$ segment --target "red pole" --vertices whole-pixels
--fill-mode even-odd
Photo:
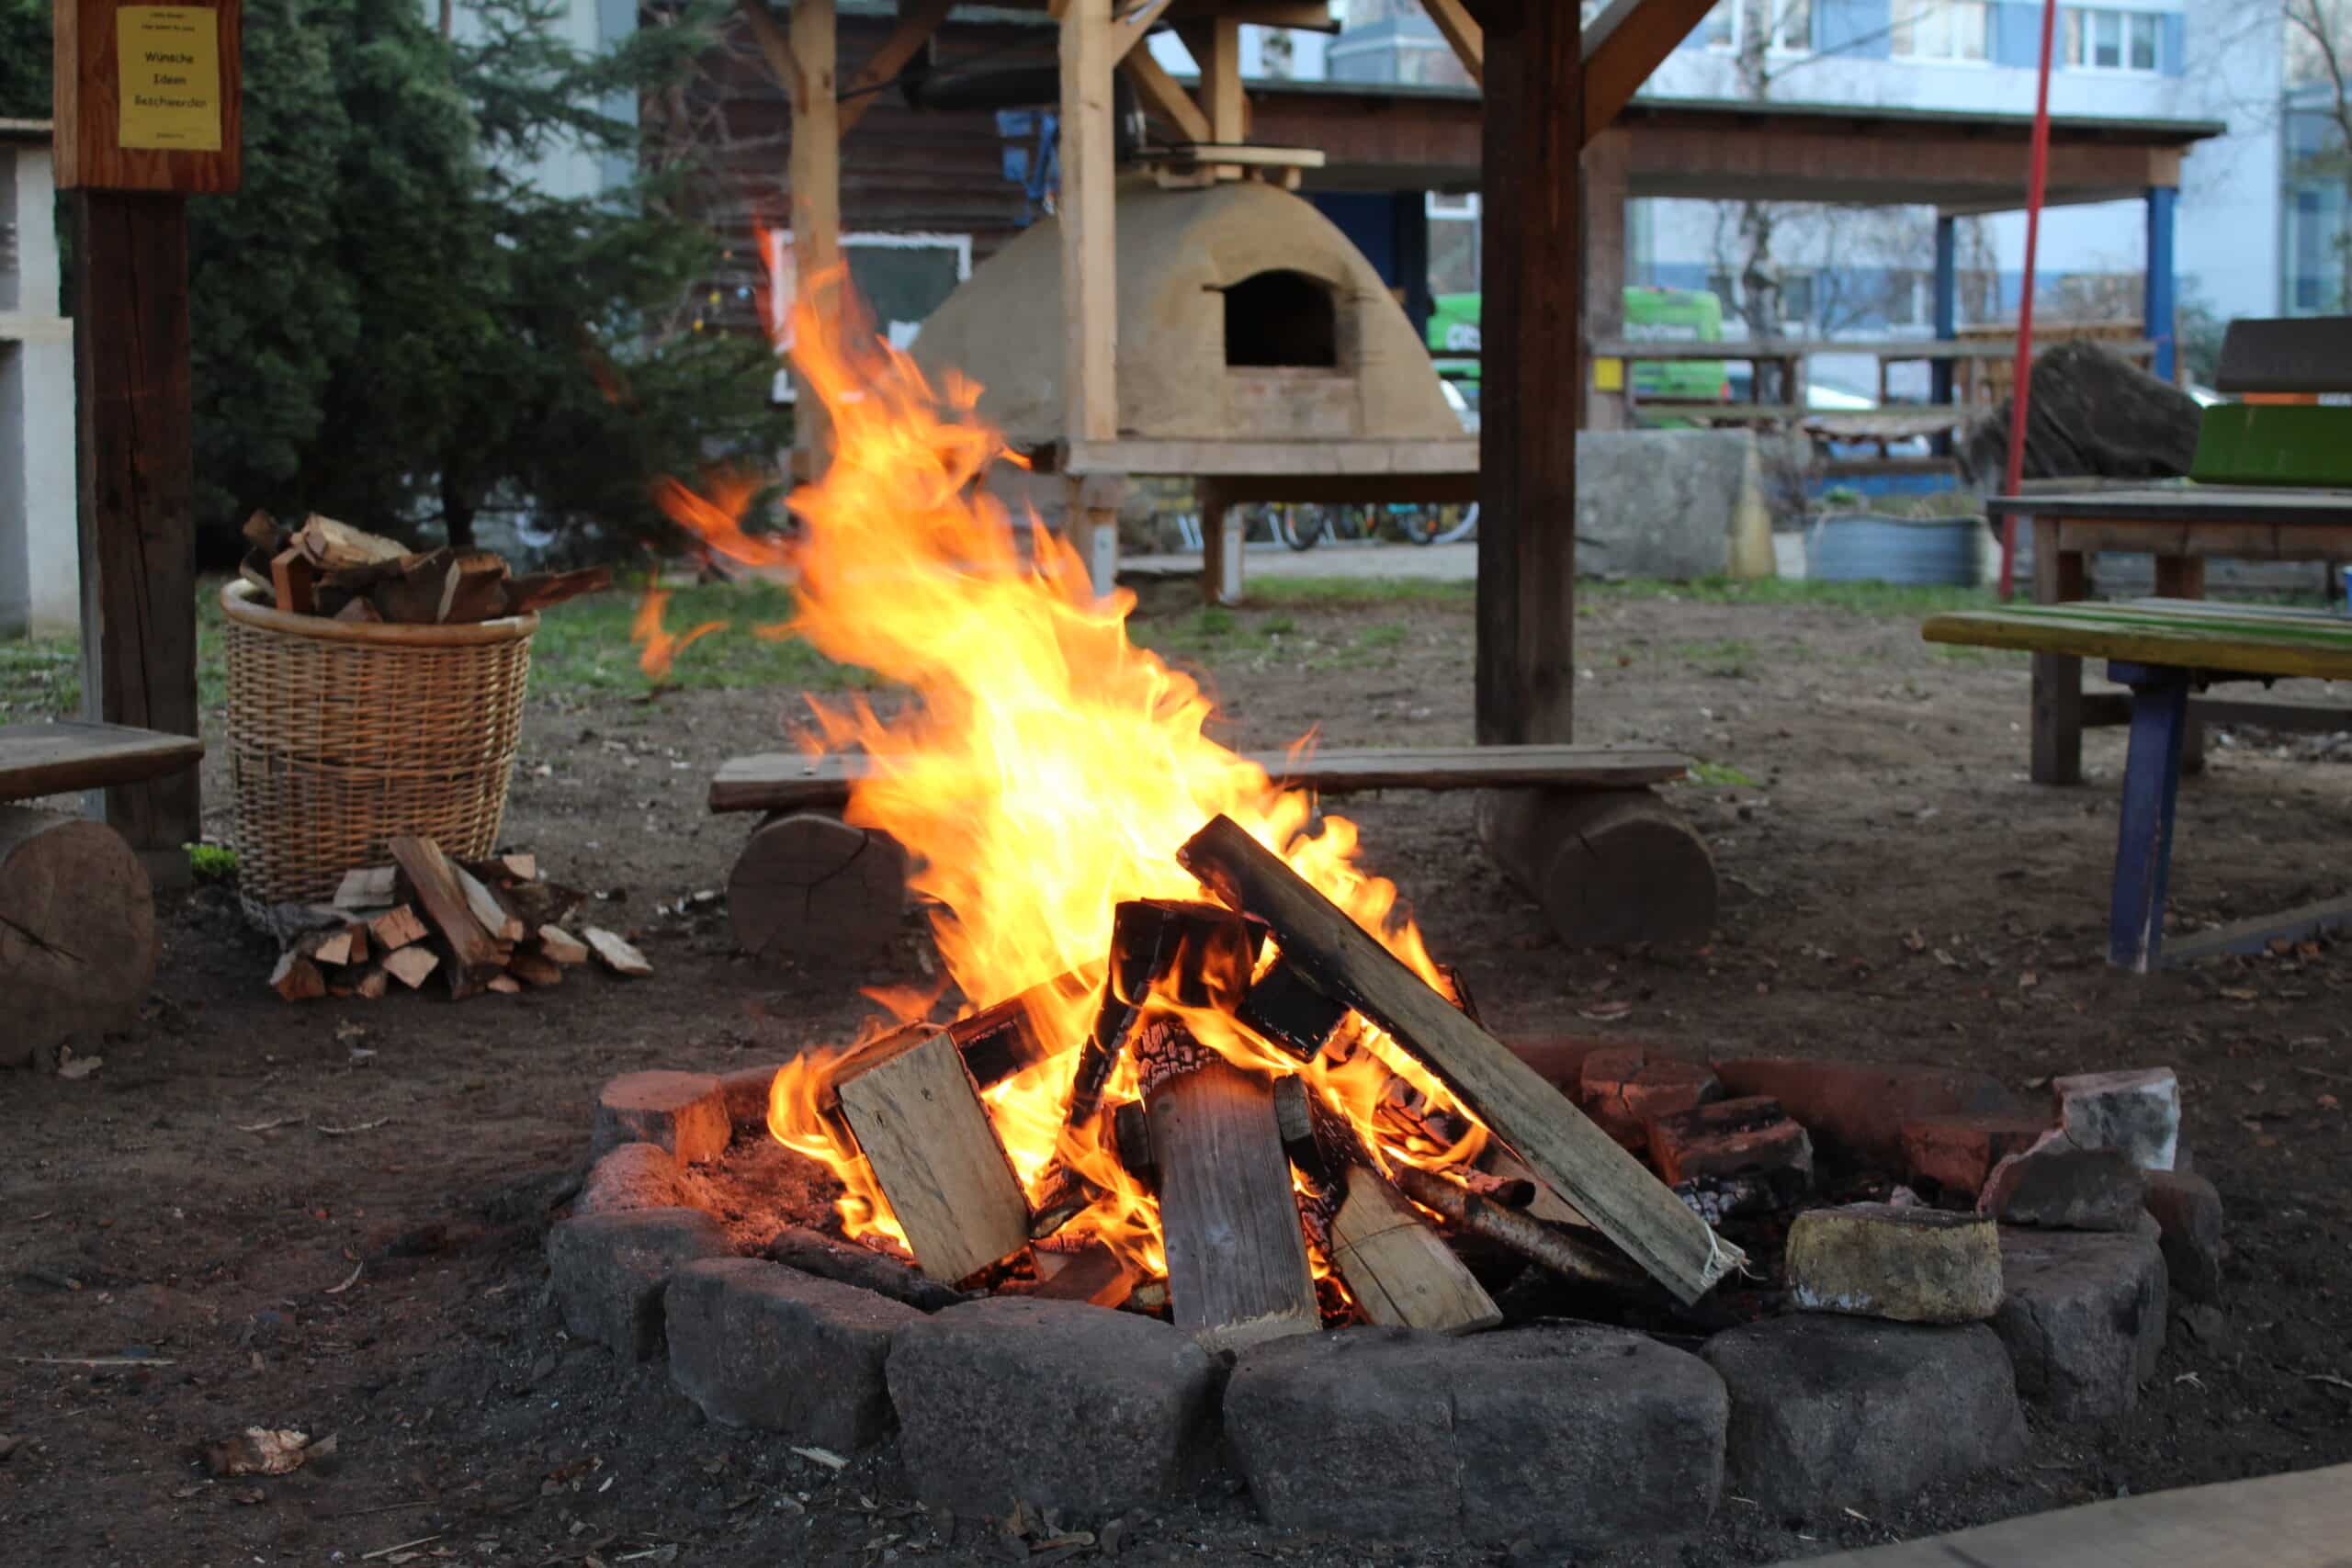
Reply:
[[[2036,287],[2039,223],[2045,195],[2049,141],[2049,88],[2058,0],[2044,0],[2038,87],[2030,151],[2025,254],[2017,352],[2013,375],[2012,412],[2004,493],[2014,496],[2020,491],[2030,389],[2033,304]],[[2005,517],[1998,594],[2005,603],[2012,596],[2017,521],[2014,514]]]

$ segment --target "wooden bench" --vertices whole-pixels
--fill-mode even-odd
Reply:
[[[2192,600],[2154,600],[2028,605],[1934,615],[1922,627],[1926,640],[2028,651],[2041,657],[2106,660],[2108,677],[2131,688],[2131,725],[2110,908],[2109,963],[2140,973],[2219,953],[2256,952],[2275,938],[2301,938],[2352,919],[2352,899],[2340,899],[2220,928],[2166,945],[2163,925],[2176,806],[2192,689],[2224,681],[2301,677],[2335,680],[2352,678],[2352,621],[2326,611],[2222,604]]]
[[[2032,598],[2042,604],[2078,602],[2090,596],[2087,558],[2100,551],[2146,552],[2154,556],[2156,593],[2179,599],[2202,599],[2208,558],[2352,562],[2352,408],[2319,406],[2319,394],[2352,390],[2352,317],[2235,321],[2227,328],[2216,387],[2245,400],[2206,410],[2188,483],[1998,497],[1987,504],[1996,521],[2014,516],[2030,526],[2033,555]],[[2080,658],[2040,652],[2033,660],[2030,776],[2041,784],[2079,783],[2082,729],[2129,722],[2132,707],[2118,694],[2084,694]],[[2188,771],[2201,767],[2204,719],[2310,728],[2313,710],[2264,703],[2194,704],[2183,750]]]
[[[0,1067],[46,1059],[66,1042],[80,1042],[86,1050],[104,1033],[129,1026],[146,999],[157,962],[152,887],[136,854],[119,835],[101,822],[16,805],[0,804],[0,997],[6,999],[8,1027],[0,1032]],[[0,803],[134,784],[175,773],[199,761],[205,748],[198,739],[94,722],[0,726]]]
[[[1715,919],[1717,887],[1705,842],[1652,796],[1649,787],[1687,777],[1689,760],[1668,750],[1563,745],[1387,750],[1332,749],[1305,754],[1259,753],[1250,758],[1280,784],[1331,795],[1376,790],[1481,790],[1480,835],[1498,864],[1533,894],[1562,941],[1605,946],[1639,940],[1702,939]],[[768,959],[874,951],[896,937],[905,910],[905,852],[884,834],[847,826],[836,816],[869,767],[864,755],[768,753],[723,763],[708,790],[710,810],[767,812],[730,873],[726,899],[736,940],[747,951]]]

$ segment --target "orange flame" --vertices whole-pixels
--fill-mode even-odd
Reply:
[[[681,637],[673,637],[663,626],[669,592],[650,581],[633,620],[630,634],[631,641],[641,645],[640,667],[648,677],[657,682],[668,677],[676,655],[701,638],[724,628],[727,622],[717,620],[701,623]]]
[[[934,389],[910,359],[876,337],[837,276],[820,280],[792,305],[793,359],[830,417],[831,464],[790,501],[806,531],[792,553],[797,611],[788,628],[834,661],[862,666],[913,691],[916,700],[886,719],[860,700],[842,709],[812,703],[821,748],[866,753],[869,775],[854,789],[845,819],[887,831],[908,850],[912,886],[934,901],[933,931],[948,972],[965,998],[983,1006],[1105,956],[1116,902],[1136,897],[1200,898],[1202,889],[1176,862],[1175,850],[1216,813],[1237,820],[1431,983],[1444,987],[1413,925],[1398,917],[1396,886],[1357,865],[1354,825],[1335,817],[1308,838],[1309,801],[1204,734],[1213,706],[1193,680],[1127,640],[1131,593],[1097,601],[1080,557],[1032,518],[1021,527],[979,481],[1007,453],[1001,436],[973,416],[978,388],[955,376]],[[1431,1076],[1378,1030],[1358,1023],[1351,1048],[1303,1066],[1220,1011],[1177,1009],[1202,1043],[1258,1072],[1306,1073],[1383,1163],[1450,1164],[1475,1156],[1487,1135]],[[992,1119],[1019,1177],[1033,1188],[1057,1157],[1104,1190],[1065,1235],[1099,1236],[1151,1273],[1165,1272],[1156,1204],[1086,1128],[1062,1127],[1077,1053],[1071,1049],[986,1092]],[[776,1085],[770,1125],[779,1139],[834,1170],[849,1191],[842,1209],[851,1235],[898,1235],[870,1171],[820,1111],[828,1055],[797,1063]],[[670,514],[710,548],[739,561],[741,492],[700,497],[673,483],[661,491]],[[1377,1114],[1398,1077],[1472,1130],[1452,1146],[1394,1134]],[[1039,1033],[1075,1046],[1091,1025],[1091,998],[1041,989]],[[1110,1104],[1137,1096],[1136,1066],[1125,1060],[1106,1090]]]

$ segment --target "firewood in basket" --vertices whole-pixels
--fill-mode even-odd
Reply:
[[[1330,1041],[1350,1010],[1321,993],[1288,958],[1278,958],[1273,966],[1252,983],[1236,1010],[1238,1021],[1269,1042],[1304,1061],[1312,1061]]]
[[[907,1026],[836,1064],[833,1084],[842,1116],[899,1221],[919,1268],[933,1280],[955,1285],[1030,1244],[1030,1208],[983,1103],[945,1030],[926,1023]]]
[[[326,995],[325,981],[318,966],[300,951],[289,949],[280,956],[269,978],[270,987],[285,1000],[289,1002],[319,998]]]
[[[288,547],[272,558],[270,564],[273,606],[282,613],[311,615],[316,612],[316,571],[298,548]]]
[[[1066,1126],[1078,1127],[1094,1115],[1122,1051],[1156,991],[1185,1006],[1232,1008],[1244,992],[1266,933],[1262,925],[1210,904],[1178,900],[1139,899],[1121,901],[1115,908],[1110,961],[1094,1025],[1081,1049],[1066,1112]]]
[[[294,533],[290,542],[318,572],[337,572],[401,558],[408,554],[407,547],[396,541],[312,513]]]
[[[459,999],[475,992],[503,969],[511,952],[475,916],[457,869],[432,839],[403,835],[392,838],[387,847],[415,892],[425,916],[447,945],[449,956],[448,976],[452,998]]]
[[[276,587],[271,567],[274,557],[278,553],[277,548],[254,548],[247,551],[240,559],[239,578],[254,589],[264,601],[275,606]]]
[[[1590,1122],[1544,1079],[1408,968],[1375,938],[1231,819],[1220,815],[1179,850],[1177,859],[1228,906],[1260,917],[1272,928],[1283,952],[1321,989],[1378,1023],[1530,1166],[1535,1175],[1590,1218],[1619,1247],[1683,1302],[1694,1301],[1745,1260],[1740,1249],[1718,1237],[1646,1168]]]
[[[334,615],[333,619],[346,624],[379,624],[384,619],[369,599],[355,597],[345,602]]]
[[[389,953],[382,963],[383,969],[413,990],[420,987],[441,962],[439,956],[424,946],[408,946]]]
[[[369,922],[369,933],[376,946],[387,953],[403,949],[428,935],[427,928],[411,905],[403,903],[394,907]]]
[[[436,619],[442,624],[474,624],[504,615],[509,566],[496,552],[477,550],[457,556],[444,581],[442,600]]]
[[[440,608],[446,579],[455,554],[446,547],[386,563],[386,574],[366,590],[385,622],[397,624],[434,625]]]
[[[787,1227],[770,1241],[763,1252],[769,1259],[807,1273],[868,1290],[928,1313],[971,1299],[968,1294],[928,1279],[906,1263],[856,1245],[834,1240],[820,1233],[801,1227]]]
[[[634,978],[649,976],[653,973],[652,965],[638,949],[616,933],[605,929],[592,926],[583,928],[584,940],[597,959],[617,976]]]
[[[345,873],[333,900],[334,908],[348,909],[378,909],[391,906],[395,900],[395,889],[399,874],[397,866],[352,869]]]
[[[255,509],[241,526],[240,536],[249,549],[262,552],[266,556],[273,556],[287,546],[287,534],[266,510]]]
[[[1146,1095],[1159,1176],[1160,1203],[1173,1321],[1213,1350],[1234,1349],[1287,1335],[1317,1331],[1320,1313],[1268,1078],[1235,1067],[1214,1051],[1191,1070],[1161,1076]],[[1137,1043],[1165,1062],[1196,1059],[1169,1036],[1188,1035],[1174,1021],[1160,1021],[1145,1032],[1163,1038]]]
[[[504,601],[500,614],[510,616],[542,610],[579,595],[608,589],[613,581],[612,570],[604,566],[566,572],[543,573],[508,580],[504,585]]]
[[[947,1026],[977,1085],[985,1090],[1074,1047],[1077,1041],[1047,1038],[1040,1018],[1067,1015],[1101,984],[1099,972],[1080,968],[1039,984]]]
[[[1489,1202],[1439,1174],[1406,1165],[1394,1173],[1397,1187],[1411,1201],[1445,1217],[1463,1231],[1502,1245],[1564,1278],[1626,1292],[1646,1292],[1650,1283],[1636,1265],[1596,1244],[1553,1229],[1527,1214]]]

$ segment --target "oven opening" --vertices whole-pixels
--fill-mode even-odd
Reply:
[[[1287,269],[1263,272],[1243,279],[1225,289],[1225,356],[1227,367],[1283,367],[1336,369],[1339,366],[1337,310],[1331,289],[1317,278]]]

